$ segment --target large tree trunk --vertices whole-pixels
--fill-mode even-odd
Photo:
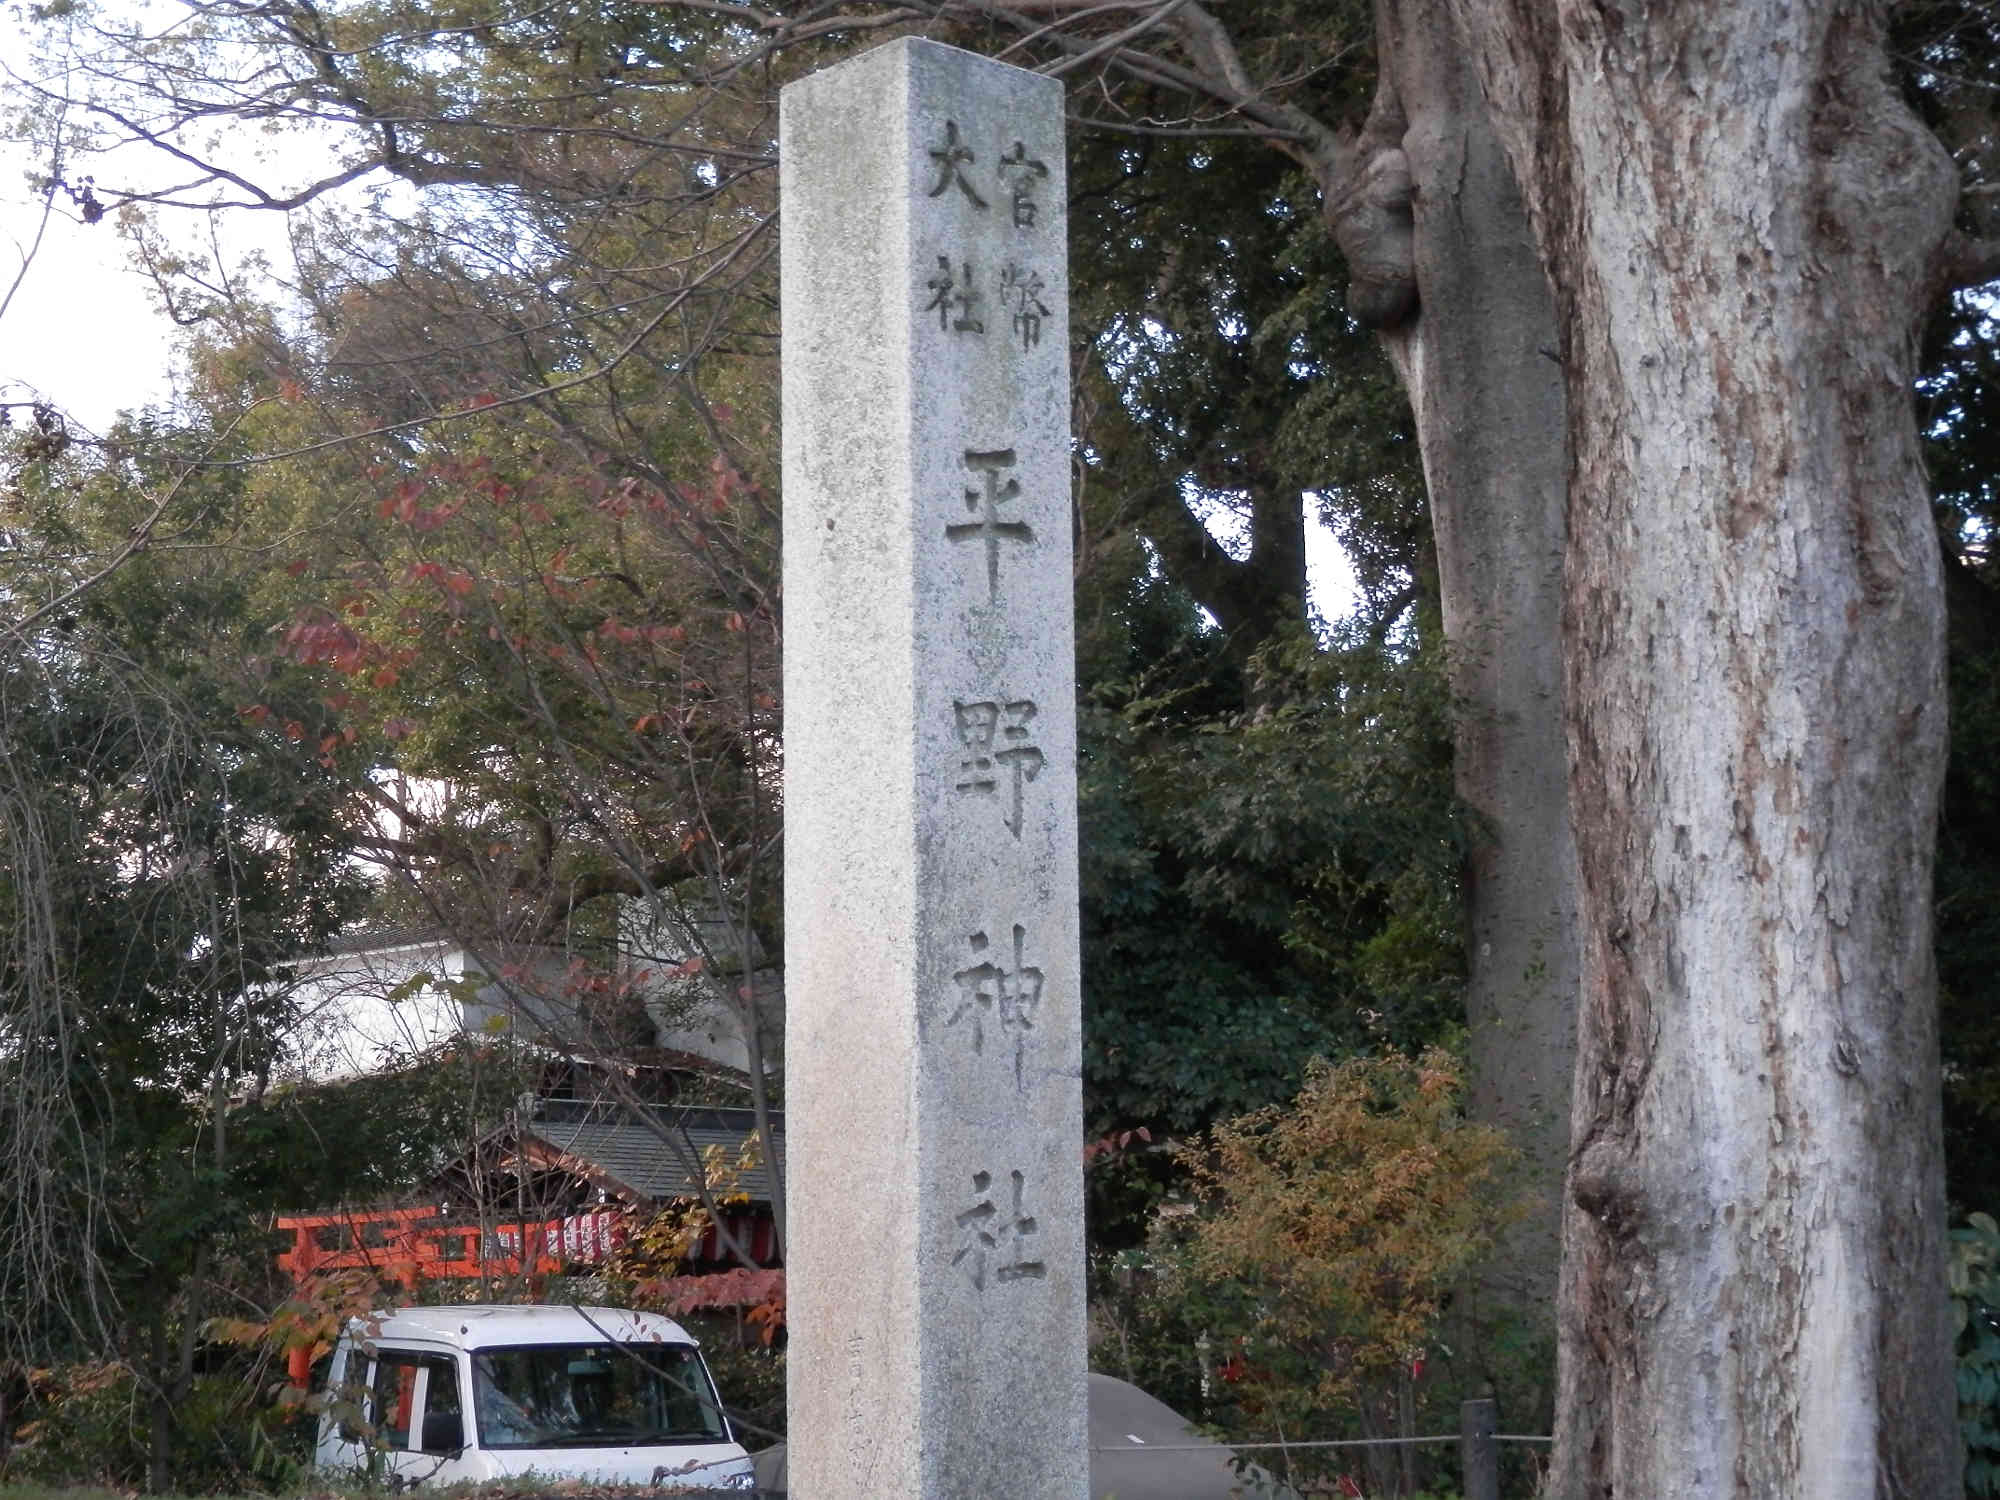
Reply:
[[[1887,87],[1877,13],[1867,6],[1764,0],[1648,8],[1615,0],[1457,0],[1556,289],[1572,448],[1564,629],[1572,807],[1582,875],[1583,984],[1565,1239],[1555,1496],[1951,1496],[1959,1491],[1946,1308],[1930,870],[1944,743],[1941,580],[1910,405],[1915,330],[1955,197],[1950,163]]]
[[[1379,92],[1358,156],[1376,186],[1408,173],[1414,298],[1375,298],[1397,316],[1382,336],[1413,403],[1430,499],[1457,718],[1456,789],[1476,820],[1464,874],[1473,1114],[1507,1129],[1526,1157],[1526,1182],[1542,1199],[1481,1277],[1480,1321],[1508,1315],[1550,1328],[1558,1267],[1558,1205],[1567,1152],[1578,964],[1575,926],[1576,872],[1567,808],[1558,641],[1567,459],[1562,372],[1556,360],[1555,312],[1513,175],[1493,131],[1446,0],[1393,0],[1378,7]],[[1370,259],[1348,235],[1350,258]],[[1545,1420],[1547,1391],[1531,1398]]]

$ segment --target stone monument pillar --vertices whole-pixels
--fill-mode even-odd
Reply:
[[[926,40],[902,39],[787,87],[781,106],[789,1368],[789,1481],[800,1500],[1079,1500],[1087,1493],[1071,513],[1063,92],[1057,82]]]

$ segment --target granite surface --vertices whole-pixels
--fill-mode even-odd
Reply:
[[[1080,1500],[1086,1489],[1084,1293],[1063,91],[1059,83],[936,43],[905,38],[789,86],[782,99],[787,1084],[791,1479],[815,1500],[1020,1496]]]

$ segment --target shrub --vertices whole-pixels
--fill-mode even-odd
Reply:
[[[0,1474],[5,1481],[64,1487],[88,1485],[130,1492],[145,1486],[149,1467],[151,1400],[131,1367],[119,1362],[98,1362],[39,1372],[30,1405]],[[313,1423],[294,1407],[277,1405],[241,1373],[197,1375],[185,1400],[173,1406],[169,1480],[176,1494],[239,1492],[296,1479],[310,1460]]]
[[[784,1348],[767,1345],[753,1328],[738,1329],[735,1317],[725,1314],[695,1314],[682,1319],[683,1325],[701,1341],[702,1349],[739,1441],[752,1452],[784,1439],[786,1428],[786,1360]]]
[[[1956,1317],[1957,1391],[1959,1420],[1966,1447],[1965,1492],[1979,1500],[2000,1494],[2000,1225],[1988,1214],[1973,1213],[1962,1228],[1953,1231],[1950,1283]]]
[[[1392,1051],[1335,1065],[1315,1060],[1295,1101],[1225,1122],[1182,1153],[1196,1201],[1157,1220],[1154,1273],[1211,1343],[1205,1393],[1211,1415],[1249,1437],[1410,1436],[1433,1383],[1424,1377],[1437,1345],[1439,1317],[1454,1286],[1519,1208],[1509,1185],[1515,1154],[1500,1131],[1464,1118],[1462,1066],[1448,1051],[1433,1049],[1415,1057]],[[1368,1494],[1414,1493],[1418,1468],[1411,1450],[1368,1449]],[[1330,1479],[1363,1459],[1306,1459],[1303,1466]]]

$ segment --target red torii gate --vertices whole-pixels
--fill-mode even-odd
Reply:
[[[397,1209],[353,1210],[279,1216],[274,1227],[291,1240],[275,1261],[300,1287],[317,1274],[344,1269],[365,1269],[412,1288],[421,1281],[554,1274],[566,1264],[602,1262],[625,1238],[624,1213],[618,1209],[497,1227],[489,1237],[479,1226],[459,1223],[429,1206]],[[287,1357],[288,1376],[295,1386],[305,1388],[310,1378],[311,1350],[295,1347]]]
[[[343,1211],[279,1216],[275,1228],[291,1236],[291,1244],[277,1256],[277,1265],[298,1282],[323,1271],[367,1268],[399,1281],[478,1278],[490,1275],[550,1274],[569,1264],[599,1264],[625,1241],[625,1210],[613,1208],[575,1215],[494,1226],[489,1233],[441,1214],[435,1207]]]
[[[291,1240],[275,1261],[300,1287],[316,1274],[345,1269],[364,1269],[413,1288],[419,1281],[556,1274],[567,1265],[603,1263],[627,1238],[627,1210],[611,1208],[523,1223],[518,1221],[494,1225],[489,1232],[459,1221],[431,1206],[394,1209],[350,1210],[278,1216],[274,1227]],[[777,1251],[772,1221],[755,1215],[730,1215],[730,1233],[762,1265],[768,1265]],[[721,1231],[712,1225],[690,1250],[690,1261],[719,1261],[725,1256]],[[295,1348],[288,1357],[288,1373],[294,1385],[305,1387],[310,1377],[311,1351]]]

